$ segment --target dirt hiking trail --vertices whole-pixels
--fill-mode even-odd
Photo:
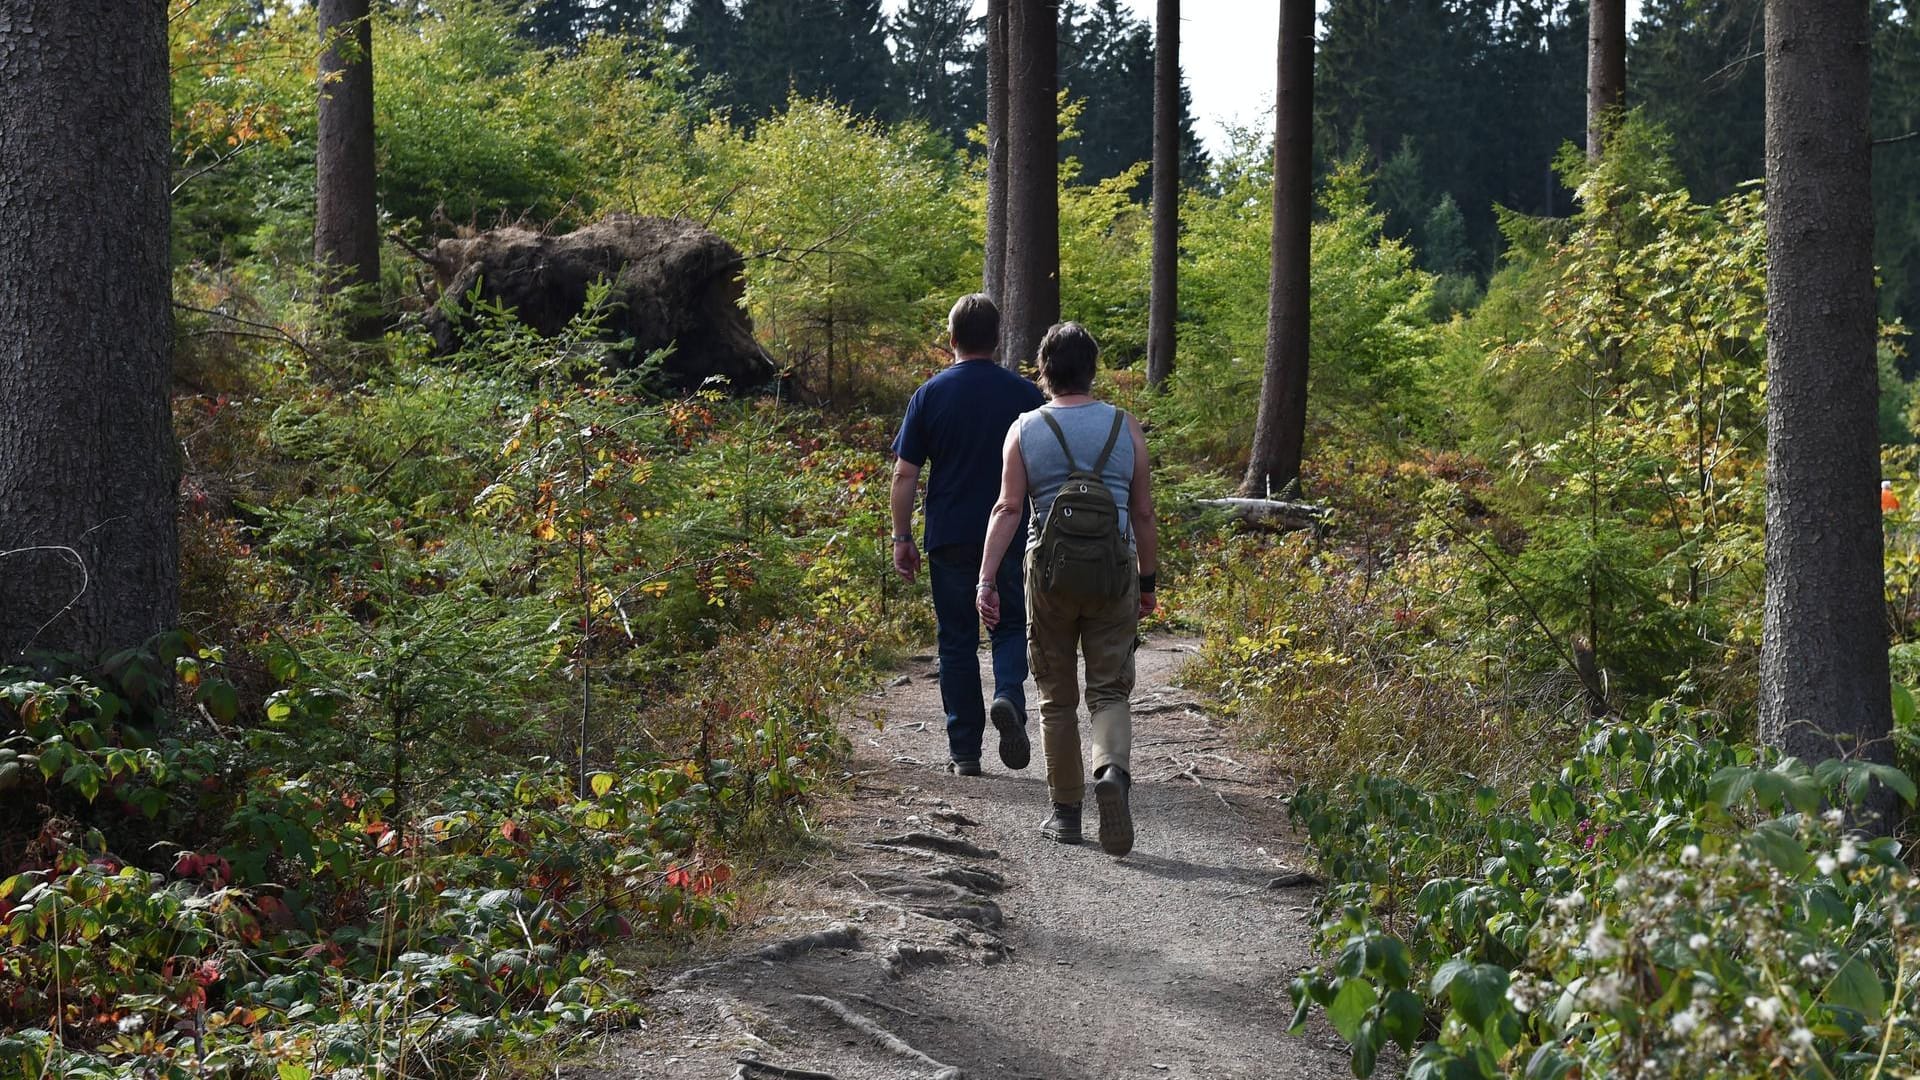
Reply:
[[[559,1072],[566,1079],[837,1080],[1088,1080],[1114,1078],[1237,1080],[1348,1076],[1342,1042],[1319,1019],[1306,1037],[1288,1036],[1287,982],[1307,963],[1313,887],[1288,882],[1305,858],[1287,830],[1276,788],[1172,680],[1196,643],[1156,635],[1138,653],[1132,798],[1137,835],[1134,853],[1116,861],[1093,842],[1097,809],[1087,802],[1087,843],[1066,847],[1039,836],[1048,806],[1036,719],[1033,764],[1014,774],[999,763],[990,726],[982,778],[949,775],[934,660],[917,656],[894,685],[857,703],[884,721],[850,717],[843,725],[855,747],[856,785],[823,808],[827,845],[725,938],[726,953],[661,979],[648,1026],[624,1033]]]

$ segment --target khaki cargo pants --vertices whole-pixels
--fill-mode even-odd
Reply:
[[[1138,626],[1138,585],[1133,581],[1124,596],[1109,600],[1091,600],[1045,593],[1034,582],[1032,552],[1025,563],[1028,649],[1031,673],[1037,686],[1048,784],[1053,802],[1076,805],[1084,801],[1085,779],[1078,722],[1080,657],[1085,659],[1085,698],[1091,717],[1093,767],[1095,772],[1110,764],[1130,773],[1131,724],[1130,699],[1135,683],[1135,650]]]

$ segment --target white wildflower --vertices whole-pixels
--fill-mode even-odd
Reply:
[[[1834,855],[1823,852],[1816,860],[1816,866],[1821,874],[1830,876],[1835,873],[1839,864]]]
[[[1838,808],[1831,808],[1824,812],[1822,816],[1825,822],[1831,826],[1837,827],[1843,824],[1845,817],[1844,811]]]
[[[1680,860],[1683,865],[1694,865],[1699,861],[1701,853],[1699,846],[1692,844],[1688,844],[1681,850]]]
[[[1693,1032],[1700,1025],[1701,1017],[1696,1007],[1691,1005],[1686,1009],[1675,1014],[1670,1018],[1669,1025],[1675,1035],[1684,1038]]]
[[[1784,1005],[1778,997],[1770,996],[1764,999],[1749,995],[1745,1000],[1745,1005],[1762,1023],[1769,1024],[1773,1023]]]
[[[1850,865],[1858,860],[1858,848],[1852,837],[1846,837],[1841,840],[1837,857],[1840,864],[1845,865]]]
[[[1707,934],[1696,932],[1689,937],[1688,942],[1689,949],[1698,952],[1706,949],[1710,944],[1710,939]]]
[[[146,1025],[146,1016],[139,1014],[131,1014],[120,1019],[116,1026],[121,1034],[134,1034],[143,1030]]]
[[[1593,979],[1583,989],[1581,995],[1585,1002],[1592,1007],[1604,1010],[1617,1008],[1621,1003],[1623,995],[1623,982],[1617,974],[1608,973]]]
[[[1609,934],[1604,917],[1595,922],[1587,935],[1585,943],[1591,959],[1602,961],[1618,956],[1622,950],[1621,943]]]
[[[1584,906],[1586,899],[1583,892],[1577,889],[1575,891],[1564,896],[1555,898],[1552,903],[1558,913],[1562,915],[1569,915]]]
[[[1803,1026],[1797,1026],[1790,1032],[1788,1037],[1790,1041],[1803,1049],[1811,1047],[1814,1040],[1814,1034],[1807,1028]]]
[[[1531,1010],[1533,1002],[1525,986],[1518,981],[1509,985],[1505,995],[1507,999],[1518,1012],[1524,1013]]]

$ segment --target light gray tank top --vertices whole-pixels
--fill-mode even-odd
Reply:
[[[1105,403],[1095,402],[1065,408],[1050,404],[1023,414],[1016,420],[1021,454],[1026,469],[1031,503],[1028,550],[1036,548],[1055,498],[1071,471],[1060,442],[1042,417],[1043,412],[1051,416],[1062,430],[1071,449],[1074,465],[1081,469],[1092,469],[1111,431],[1117,408]],[[1130,548],[1134,545],[1128,508],[1134,464],[1134,449],[1129,429],[1124,424],[1102,476],[1119,509],[1118,522]]]

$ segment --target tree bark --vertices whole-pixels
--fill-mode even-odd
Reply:
[[[983,292],[998,304],[1002,303],[1006,256],[1007,219],[1008,115],[1008,0],[989,0],[986,25],[986,45],[988,53],[987,96],[988,173]]]
[[[74,0],[11,0],[0,15],[0,213],[9,225],[0,249],[0,664],[32,649],[95,655],[140,643],[176,624],[179,558],[175,514],[180,460],[170,421],[170,103],[166,0],[84,3]]]
[[[1314,46],[1313,0],[1281,0],[1280,13],[1273,181],[1273,210],[1267,354],[1251,455],[1240,493],[1250,497],[1285,497],[1298,485],[1304,443],[1309,359],[1310,233],[1312,206],[1312,107]]]
[[[323,49],[319,62],[316,147],[315,257],[325,288],[338,291],[365,290],[379,282],[380,240],[378,230],[375,157],[374,94],[370,0],[318,0],[317,6]],[[361,314],[350,320],[355,337],[378,331],[378,320]],[[364,305],[370,298],[363,295],[354,298]]]
[[[1009,4],[1007,93],[1008,139],[1005,278],[1002,284],[1002,364],[1015,369],[1032,363],[1044,332],[1058,320],[1060,308],[1057,143],[1057,46],[1058,0],[1022,0]]]
[[[1625,102],[1626,84],[1626,19],[1625,0],[1590,0],[1588,13],[1587,152],[1589,159],[1598,159],[1603,152],[1607,135]]]
[[[1877,403],[1876,335],[1870,173],[1868,0],[1768,0],[1766,7],[1766,222],[1768,235],[1766,584],[1760,694],[1760,732],[1766,742],[1810,762],[1839,756],[1889,762],[1891,721],[1884,594]]]
[[[1179,210],[1180,144],[1179,0],[1158,0],[1156,13],[1154,117],[1152,176],[1152,207],[1153,241],[1148,343],[1148,386],[1161,390],[1174,369],[1176,341]]]

